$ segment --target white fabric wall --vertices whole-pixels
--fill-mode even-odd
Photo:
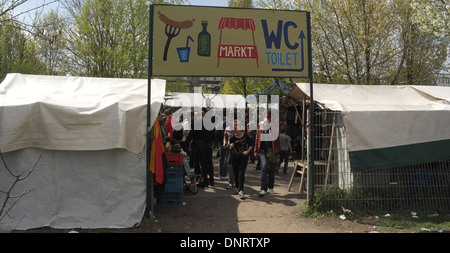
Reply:
[[[130,227],[140,222],[144,214],[146,194],[146,174],[145,155],[138,155],[122,149],[99,151],[56,151],[28,148],[3,154],[7,165],[14,173],[21,173],[25,175],[33,166],[38,159],[41,152],[43,152],[41,159],[29,177],[17,183],[13,190],[13,195],[19,195],[25,191],[33,190],[23,196],[0,223],[0,230],[15,229],[19,230],[49,226],[56,228],[121,228]],[[0,182],[1,190],[5,190],[13,183],[13,178],[6,171],[2,162],[0,164]],[[0,203],[3,203],[5,195],[0,193]],[[8,203],[9,207],[15,201],[11,199]]]

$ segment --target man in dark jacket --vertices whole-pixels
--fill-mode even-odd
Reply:
[[[195,115],[194,119],[193,130],[190,131],[186,140],[189,144],[192,140],[191,146],[195,155],[195,159],[199,162],[195,164],[196,168],[195,167],[196,174],[200,173],[202,178],[199,185],[202,187],[208,187],[208,185],[214,186],[214,180],[212,158],[212,148],[214,137],[214,132],[206,130],[202,122],[198,123],[202,125],[201,129],[195,129],[195,121],[202,121],[202,117],[199,115]]]

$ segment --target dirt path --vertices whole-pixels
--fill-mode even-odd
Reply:
[[[260,182],[259,173],[250,162],[247,168],[244,192],[246,197],[242,200],[231,190],[225,189],[229,181],[221,181],[216,178],[215,186],[206,188],[199,188],[198,195],[183,194],[183,205],[155,205],[155,224],[158,228],[157,232],[182,233],[301,233],[358,233],[372,231],[369,226],[347,221],[329,218],[322,218],[316,219],[301,217],[300,212],[306,199],[306,194],[299,194],[298,189],[301,177],[296,177],[290,192],[287,190],[293,167],[290,163],[288,175],[276,175],[275,182],[275,194],[268,194],[263,198],[258,197]],[[217,160],[214,160],[216,176],[217,176]]]

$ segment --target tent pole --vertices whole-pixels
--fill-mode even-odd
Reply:
[[[308,128],[310,136],[309,141],[309,145],[308,174],[308,192],[307,190],[308,196],[308,202],[311,207],[314,203],[314,190],[315,186],[314,177],[315,176],[314,171],[314,159],[315,161],[314,152],[314,131],[313,127],[314,123],[314,108],[313,85],[313,72],[312,65],[311,30],[311,21],[310,12],[307,12],[307,29],[308,33],[307,37],[308,43],[308,68],[310,84],[310,108],[309,123]]]
[[[301,126],[302,124],[301,131],[301,160],[304,161],[305,159],[304,150],[305,152],[305,136],[306,130],[305,132],[306,114],[306,100],[305,95],[302,100],[302,119]]]
[[[146,194],[147,192],[146,201],[146,209],[145,213],[147,218],[154,217],[154,186],[153,173],[150,171],[151,147],[153,136],[152,137],[153,130],[151,122],[151,90],[152,68],[152,57],[153,53],[152,50],[153,26],[152,22],[153,14],[153,5],[149,4],[149,28],[148,51],[148,75],[147,108],[147,127],[146,164],[147,177]]]

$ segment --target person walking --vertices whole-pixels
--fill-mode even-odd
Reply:
[[[254,138],[253,132],[252,130],[248,130],[247,132],[250,139],[251,145],[252,146],[254,147],[255,141],[255,136]],[[250,161],[253,165],[255,162],[254,149],[253,151],[253,148],[249,155]]]
[[[230,155],[230,147],[229,149],[231,137],[235,135],[234,126],[234,119],[231,117],[227,117],[226,126],[224,132],[223,143],[223,147],[225,151],[224,166],[225,166],[228,173],[228,181],[229,183],[227,188],[230,189],[234,186],[235,183],[234,178],[234,174],[232,166],[232,158]]]
[[[260,159],[260,170],[261,188],[258,194],[259,197],[264,197],[268,191],[273,194],[274,183],[275,179],[275,166],[269,166],[269,159],[272,154],[280,153],[280,149],[281,151],[279,137],[271,141],[262,140],[262,134],[271,134],[273,130],[271,128],[269,123],[271,122],[271,113],[272,112],[268,111],[265,119],[258,123],[257,129],[257,133],[255,139],[255,157]]]
[[[190,159],[194,159],[194,165],[195,167],[194,171],[196,175],[201,175],[201,179],[199,185],[204,188],[209,185],[214,186],[214,181],[212,167],[212,162],[210,161],[209,156],[212,156],[212,144],[210,140],[210,131],[206,130],[202,123],[202,117],[197,113],[194,117],[194,122],[196,121],[202,124],[202,128],[198,129],[194,128],[195,123],[191,125],[191,129],[188,134],[186,141],[187,143],[191,143],[191,148],[192,150],[191,154]]]
[[[227,174],[228,170],[227,171],[228,163],[229,149],[225,147],[224,142],[224,137],[226,125],[227,118],[224,115],[224,119],[222,122],[218,122],[217,127],[216,125],[216,137],[218,141],[219,145],[219,157],[218,161],[219,175],[219,179],[222,180],[227,180],[228,178]]]
[[[281,132],[279,137],[280,145],[281,150],[279,156],[279,160],[276,167],[276,172],[278,175],[278,171],[280,167],[284,160],[283,175],[287,174],[287,171],[289,159],[289,155],[293,153],[291,145],[291,140],[290,136],[286,135],[285,132],[285,127],[281,127]]]
[[[234,179],[236,190],[240,198],[244,200],[244,192],[245,174],[249,155],[253,148],[250,139],[244,130],[237,130],[237,123],[235,126],[235,135],[231,137],[230,142],[230,148],[232,155],[232,164],[234,175]]]
[[[207,130],[203,125],[203,130],[206,136],[205,135],[206,149],[206,155],[207,165],[206,170],[204,173],[207,175],[208,179],[208,185],[210,186],[214,186],[214,171],[213,169],[214,167],[212,158],[213,154],[213,150],[215,137],[215,133],[214,129],[210,130]],[[203,111],[203,116],[204,118],[205,111]]]

